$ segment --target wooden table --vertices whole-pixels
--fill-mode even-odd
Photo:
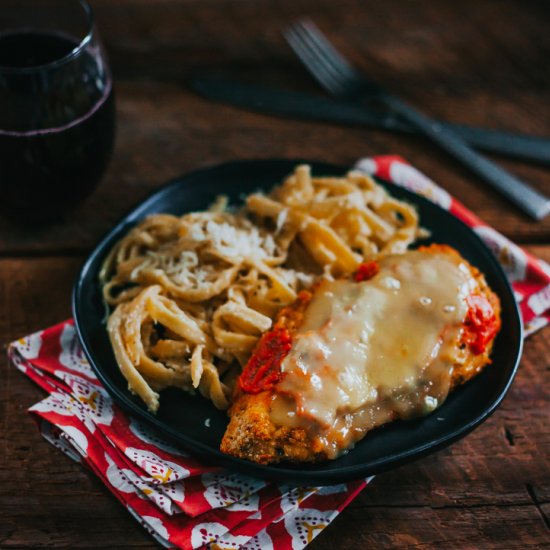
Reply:
[[[398,152],[427,173],[498,230],[540,256],[550,261],[550,217],[540,223],[532,222],[456,164],[420,138],[398,136],[382,132],[275,118],[207,102],[186,89],[186,79],[197,67],[222,67],[240,76],[314,92],[316,88],[284,43],[280,30],[293,19],[308,13],[334,40],[372,74],[426,112],[454,121],[550,136],[550,73],[547,69],[550,52],[550,12],[545,2],[499,0],[364,2],[356,0],[94,0],[94,7],[115,75],[119,124],[115,153],[107,175],[93,196],[63,222],[39,230],[17,227],[0,220],[0,341],[4,343],[69,317],[70,286],[81,263],[99,237],[128,210],[165,181],[188,171],[236,158],[305,157],[350,164],[360,156]],[[341,548],[541,548],[550,545],[550,333],[550,328],[529,338],[516,382],[498,412],[475,432],[445,451],[382,475],[310,546],[314,550]],[[40,546],[63,547],[153,547],[152,540],[95,478],[43,441],[25,410],[44,394],[8,364],[2,353],[0,489],[0,544],[1,548]],[[502,164],[543,190],[550,191],[550,171],[502,159]]]

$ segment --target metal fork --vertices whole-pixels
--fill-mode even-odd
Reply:
[[[332,95],[352,100],[366,99],[377,100],[406,120],[419,131],[504,195],[534,219],[540,220],[550,212],[550,199],[476,152],[465,142],[453,132],[437,121],[426,116],[387,91],[352,66],[347,60],[328,40],[311,20],[305,19],[295,23],[285,30],[284,35],[290,46],[316,80]]]

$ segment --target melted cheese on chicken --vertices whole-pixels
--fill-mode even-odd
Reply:
[[[386,257],[380,261],[380,271],[371,279],[361,283],[345,280],[323,282],[306,310],[303,323],[294,335],[292,348],[281,364],[282,378],[274,393],[270,413],[273,422],[280,426],[314,428],[328,456],[334,457],[358,440],[372,427],[393,419],[419,416],[434,409],[447,397],[451,384],[453,365],[468,308],[466,298],[478,286],[467,265],[457,256],[442,253],[432,254],[411,251],[406,255]]]

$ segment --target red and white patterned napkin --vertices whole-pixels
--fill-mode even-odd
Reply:
[[[331,522],[370,481],[362,479],[349,483],[326,487],[293,487],[258,480],[205,464],[173,446],[139,421],[129,416],[116,406],[95,376],[83,354],[71,320],[11,343],[8,353],[13,364],[50,395],[29,409],[45,438],[71,458],[90,468],[161,545],[190,549],[200,548],[297,550],[303,548]],[[359,161],[358,168],[426,196],[470,225],[495,253],[511,281],[521,308],[527,335],[550,322],[550,267],[528,254],[488,226],[444,191],[399,157],[385,156]]]
[[[193,549],[216,543],[218,548],[230,549],[303,548],[329,523],[366,484],[365,479],[330,487],[308,487],[292,488],[283,484],[269,483],[204,464],[173,446],[141,422],[125,414],[112,400],[95,376],[83,354],[72,321],[68,321],[14,342],[8,350],[13,364],[48,392],[49,396],[29,409],[37,421],[43,436],[71,458],[89,467],[136,518],[161,544]]]

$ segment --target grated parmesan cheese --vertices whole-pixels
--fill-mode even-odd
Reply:
[[[289,209],[285,208],[277,215],[276,224],[276,228],[275,233],[277,234],[280,232],[284,225],[287,219],[288,215],[288,210]]]
[[[206,249],[212,253],[214,263],[219,261],[215,258],[222,258],[231,264],[238,264],[246,258],[261,261],[277,255],[277,245],[273,235],[261,232],[258,227],[247,220],[240,219],[226,212],[219,221],[199,214],[191,214],[183,218],[179,239],[155,250],[150,250],[145,253],[145,259],[131,273],[131,280],[138,281],[143,271],[158,270],[166,274],[175,284],[198,287],[211,283],[219,274],[219,266],[214,267],[204,260],[200,251]],[[297,278],[290,276],[295,284]]]

